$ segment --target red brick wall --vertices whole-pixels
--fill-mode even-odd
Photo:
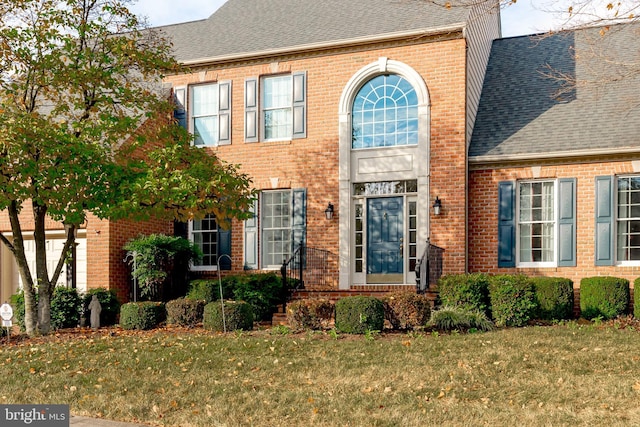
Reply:
[[[494,169],[475,170],[470,173],[469,194],[470,205],[469,212],[469,268],[470,272],[509,273],[520,272],[531,275],[565,277],[573,280],[575,287],[579,287],[580,280],[584,277],[608,275],[625,278],[633,282],[640,274],[640,267],[594,266],[595,207],[595,177],[603,175],[631,174],[635,172],[631,161],[590,162],[586,161],[542,166],[538,175],[535,176],[531,167],[518,167],[498,166]],[[539,268],[497,268],[497,246],[498,182],[507,180],[530,179],[533,178],[577,178],[577,267]]]
[[[466,42],[461,39],[419,43],[414,41],[410,43],[381,44],[364,48],[355,48],[208,67],[188,75],[172,76],[166,79],[175,86],[204,81],[232,80],[232,145],[211,148],[221,159],[241,165],[241,169],[252,177],[255,189],[272,189],[270,178],[279,178],[278,188],[307,187],[307,233],[309,246],[326,249],[338,254],[338,222],[340,214],[338,210],[338,110],[340,97],[350,78],[363,67],[383,57],[403,62],[412,67],[423,76],[429,91],[431,106],[431,195],[441,197],[444,206],[443,215],[431,218],[431,230],[432,242],[446,249],[444,265],[445,272],[465,272],[466,147],[465,140],[465,74]],[[244,143],[244,79],[291,71],[307,71],[307,138],[281,142]],[[242,223],[233,222],[233,270],[241,270],[243,265]],[[333,221],[325,220],[324,210],[330,201],[336,209]]]

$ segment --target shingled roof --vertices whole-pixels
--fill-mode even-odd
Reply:
[[[463,27],[470,9],[462,7],[445,8],[420,0],[229,0],[208,19],[174,25],[160,27],[173,41],[175,57],[181,62],[190,63],[208,59],[250,55],[264,52],[340,43],[402,33],[446,29],[450,27]]]
[[[530,36],[501,39],[494,41],[469,151],[470,161],[477,162],[542,158],[640,151],[640,50],[637,43],[640,33],[639,25],[615,25],[608,31],[604,28],[592,28],[547,35]],[[569,80],[576,80],[576,85],[566,85]]]

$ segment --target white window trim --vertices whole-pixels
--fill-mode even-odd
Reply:
[[[195,265],[191,262],[190,269],[193,271],[218,271],[217,265]],[[193,220],[188,221],[188,238],[191,243],[194,243],[193,235],[195,234],[193,228]],[[216,221],[216,240],[217,238],[217,234],[219,230],[218,225]],[[219,252],[219,248],[217,243],[216,248],[217,252]],[[218,253],[216,253],[216,260],[218,257]]]
[[[618,192],[619,186],[618,184],[620,179],[629,178],[640,178],[640,175],[628,174],[624,175],[614,175],[614,202],[613,206],[614,226],[614,245],[613,249],[614,253],[615,261],[614,265],[622,267],[635,267],[640,266],[640,260],[618,260],[618,228],[619,218],[618,214],[619,210],[619,201]]]
[[[216,86],[218,91],[219,89],[218,82],[206,82],[204,83],[190,84],[187,89],[188,97],[187,121],[188,130],[194,137],[191,145],[198,147],[217,147],[219,144],[219,128],[218,130],[220,113],[219,98],[219,92],[216,98],[216,110],[215,114],[201,115],[196,116],[193,114],[194,108],[193,102],[194,100],[193,92],[194,88],[209,86],[211,85]],[[201,117],[215,117],[216,125],[216,131],[214,136],[215,142],[214,144],[209,144],[195,145],[195,139],[194,118],[199,118]]]
[[[259,117],[260,122],[259,142],[272,142],[293,141],[293,107],[294,103],[293,98],[293,74],[278,74],[261,76],[258,80],[259,106]],[[264,82],[266,79],[282,77],[284,76],[288,76],[290,80],[291,103],[288,107],[292,125],[291,134],[287,136],[279,138],[266,138],[266,130],[265,111],[282,110],[282,107],[276,108],[264,108],[264,101],[265,99],[263,91],[265,86]]]
[[[515,213],[516,217],[516,268],[554,268],[558,266],[558,227],[559,222],[558,219],[558,189],[559,187],[557,179],[526,179],[516,181],[516,209]],[[520,185],[523,183],[532,183],[534,182],[538,183],[549,182],[554,182],[554,207],[554,232],[553,236],[554,240],[553,251],[553,261],[541,262],[520,262]]]

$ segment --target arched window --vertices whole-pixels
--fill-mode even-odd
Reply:
[[[418,144],[418,98],[415,90],[408,81],[397,75],[378,75],[364,84],[355,97],[352,110],[352,148],[356,149],[413,145]]]

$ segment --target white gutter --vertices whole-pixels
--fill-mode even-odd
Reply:
[[[245,52],[190,60],[184,61],[178,61],[183,65],[188,66],[199,65],[211,63],[245,59],[256,57],[262,57],[279,55],[303,51],[307,51],[340,47],[347,45],[366,44],[389,40],[405,38],[430,36],[435,35],[463,31],[466,27],[466,23],[458,23],[447,26],[429,29],[396,32],[384,34],[376,36],[368,36],[351,39],[345,39],[328,42],[321,42],[267,50],[254,52]]]
[[[636,147],[616,148],[608,148],[584,150],[572,151],[562,151],[513,155],[498,155],[476,156],[469,158],[469,164],[475,164],[513,162],[533,160],[543,160],[558,158],[585,157],[602,156],[606,155],[613,156],[620,154],[627,154],[640,153],[640,146]]]

